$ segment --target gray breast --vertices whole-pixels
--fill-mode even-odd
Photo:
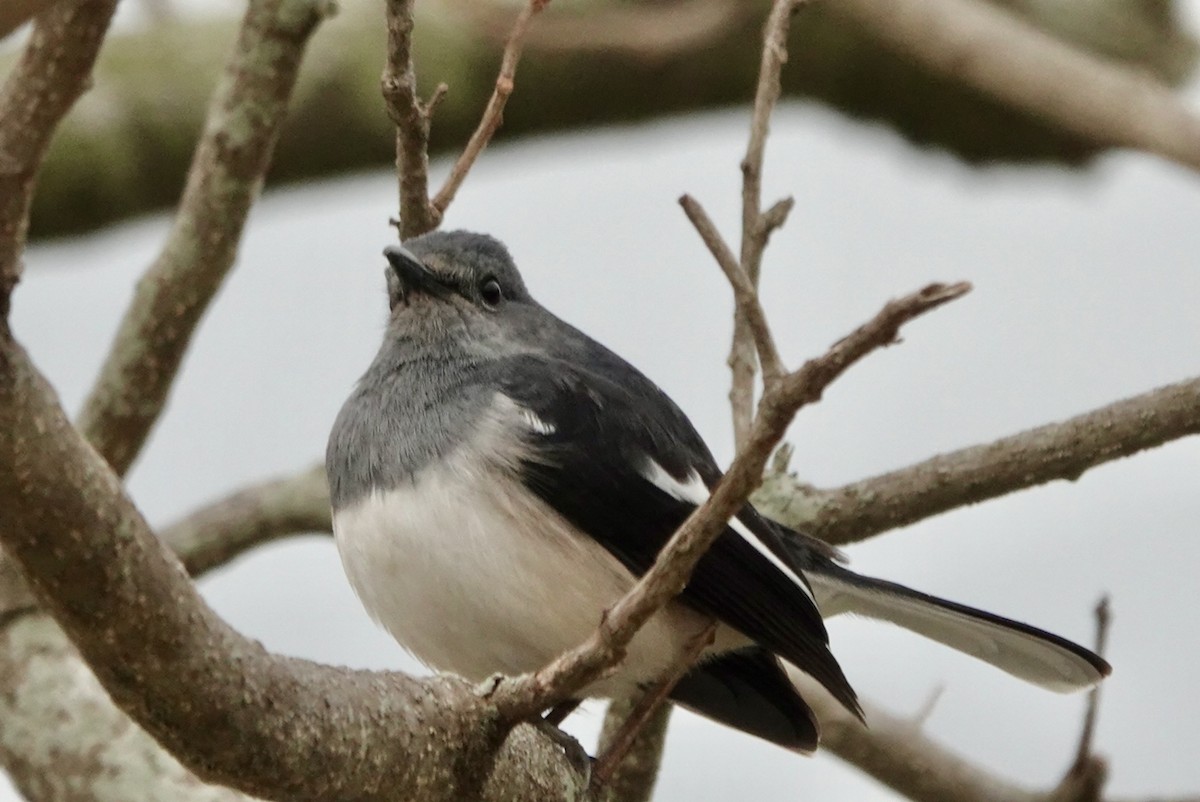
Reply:
[[[490,404],[495,391],[481,383],[478,365],[467,359],[416,359],[400,362],[377,359],[343,406],[335,422],[327,445],[326,460],[333,509],[338,510],[375,491],[383,492],[410,482],[420,470],[451,453],[476,426]]]

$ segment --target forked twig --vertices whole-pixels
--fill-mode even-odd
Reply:
[[[780,75],[787,58],[786,44],[792,15],[805,0],[775,0],[764,28],[763,45],[747,150],[741,164],[742,176],[742,227],[740,257],[741,269],[752,287],[758,287],[762,256],[771,233],[783,224],[792,207],[791,198],[775,203],[765,215],[761,209],[762,171],[770,116],[780,96]],[[747,436],[754,412],[754,381],[756,370],[754,343],[760,339],[744,305],[739,303],[734,313],[734,330],[728,362],[731,372],[730,400],[736,446],[740,446]],[[774,382],[783,372],[781,365],[763,360],[762,346],[758,345],[757,354],[762,366],[764,383]]]
[[[594,787],[606,785],[629,751],[648,720],[666,701],[672,690],[694,665],[706,648],[714,642],[717,622],[713,621],[685,643],[673,662],[658,680],[641,694],[632,707],[619,730],[611,739],[607,748],[597,757],[592,774],[592,783]]]
[[[436,196],[430,199],[428,180],[428,147],[433,112],[448,90],[446,84],[439,84],[427,102],[419,99],[412,56],[413,12],[415,0],[387,0],[388,58],[382,80],[383,93],[389,114],[396,127],[396,163],[399,180],[400,214],[395,223],[402,239],[409,239],[437,228],[454,197],[478,157],[502,123],[504,107],[513,90],[515,75],[530,22],[551,0],[530,0],[518,16],[508,37],[495,87],[478,125]]]
[[[745,323],[763,368],[765,383],[777,381],[785,371],[759,299],[756,287],[717,230],[714,223],[700,204],[691,196],[685,193],[678,201],[723,271],[733,290],[739,316]]]

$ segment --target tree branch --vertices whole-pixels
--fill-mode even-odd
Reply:
[[[251,798],[225,787],[203,784],[114,705],[51,616],[40,614],[23,617],[0,632],[0,763],[24,798],[34,802],[252,802]]]
[[[751,287],[757,290],[763,254],[771,232],[783,223],[791,207],[790,201],[774,206],[769,217],[761,212],[761,177],[770,117],[781,93],[780,75],[787,60],[787,42],[791,17],[803,0],[775,0],[764,28],[760,67],[746,153],[742,161],[742,226],[740,270]],[[762,367],[764,384],[768,385],[779,379],[784,370],[771,342],[768,348],[760,328],[750,315],[754,308],[745,300],[748,296],[731,277],[738,302],[734,314],[734,329],[728,361],[732,376],[729,396],[733,421],[735,446],[739,447],[747,440],[754,413],[755,343],[759,362]],[[713,251],[709,236],[718,238],[715,227],[709,223],[707,236],[696,219],[696,212],[703,214],[698,206],[691,210],[684,206]]]
[[[1059,479],[1074,480],[1093,467],[1200,432],[1200,377],[1154,390],[1057,423],[1044,425],[1006,438],[933,457],[921,463],[827,491],[802,486],[792,478],[777,474],[770,476],[754,500],[764,510],[784,524],[837,545],[851,543],[962,506],[972,504]]]
[[[1193,170],[1200,170],[1200,121],[1168,88],[1142,72],[1097,57],[1037,29],[1010,12],[984,0],[847,0],[831,5],[831,11],[855,23],[887,47],[913,59],[932,70],[988,94],[1101,145],[1133,148],[1163,156]]]
[[[116,335],[113,346],[84,405],[78,424],[84,435],[121,476],[132,464],[164,406],[177,370],[196,326],[234,261],[247,213],[260,190],[308,39],[319,22],[333,8],[328,0],[253,0],[247,9],[235,48],[211,102],[205,130],[194,157],[180,206],[164,249],[139,282],[136,293]]]
[[[765,390],[750,436],[707,501],[692,514],[660,552],[653,566],[638,581],[632,589],[607,612],[596,631],[582,644],[531,675],[499,682],[491,696],[503,716],[510,720],[524,720],[581,689],[623,658],[625,648],[641,626],[657,611],[680,592],[700,558],[760,482],[766,461],[800,407],[819,400],[825,388],[852,364],[876,349],[894,343],[900,325],[968,292],[969,284],[942,285],[936,284],[887,304],[874,318],[834,345],[824,356],[809,361]]]
[[[670,718],[673,708],[669,703],[656,709],[638,732],[634,741],[628,752],[606,784],[604,791],[611,802],[650,802],[658,776]],[[597,753],[602,754],[607,751],[632,714],[637,703],[636,698],[613,699],[609,704],[601,731]]]
[[[0,504],[5,510],[0,541],[21,567],[39,597],[73,641],[114,701],[202,779],[270,798],[431,799],[435,800],[537,798],[530,788],[584,791],[585,776],[552,741],[525,728],[510,733],[494,708],[460,680],[445,677],[418,681],[402,674],[343,670],[268,654],[256,643],[234,632],[204,604],[182,568],[125,497],[119,479],[63,415],[50,388],[0,322]]]
[[[705,650],[714,642],[718,622],[711,620],[703,630],[690,638],[668,668],[651,684],[642,690],[628,709],[621,724],[616,730],[605,733],[603,748],[599,749],[592,771],[592,786],[610,789],[610,781],[623,766],[627,757],[644,758],[644,754],[631,755],[631,750],[637,745],[644,751],[647,747],[645,742],[639,743],[643,730],[651,723],[665,727],[666,721],[656,714],[670,707],[669,696],[672,690],[696,664]]]
[[[81,0],[73,3],[60,3],[45,10],[36,22],[30,39],[19,62],[9,75],[0,93],[0,317],[7,317],[12,293],[20,278],[21,259],[29,224],[29,215],[35,183],[52,136],[58,124],[80,95],[88,88],[92,69],[116,5],[116,0]]]
[[[415,0],[387,0],[386,11],[388,38],[388,57],[382,80],[382,89],[388,113],[396,127],[396,166],[399,179],[399,232],[402,240],[414,237],[436,228],[442,214],[430,203],[428,187],[428,147],[432,113],[437,101],[445,92],[445,85],[440,85],[428,104],[419,99],[412,52],[413,14]]]
[[[180,558],[190,575],[198,576],[226,563],[253,547],[278,539],[304,533],[332,531],[328,489],[323,465],[318,465],[293,475],[249,486],[195,511],[179,521],[161,530],[160,536]]]
[[[1085,714],[1075,758],[1053,793],[1054,802],[1095,802],[1100,799],[1108,774],[1107,761],[1093,753],[1093,744],[1101,694],[1101,686],[1094,686],[1089,692]],[[1094,650],[1101,658],[1106,656],[1109,626],[1111,622],[1109,597],[1105,595],[1100,600],[1094,610],[1096,621],[1096,637]]]
[[[758,48],[766,2],[712,0],[730,11],[691,37],[685,33],[696,17],[670,23],[665,15],[685,3],[692,14],[703,0],[671,0],[653,3],[572,3],[550,8],[531,26],[521,63],[521,90],[508,102],[500,138],[668,116],[743,103],[760,59]],[[32,237],[75,232],[176,203],[212,86],[237,25],[220,15],[110,37],[98,74],[106,93],[87,98],[65,122],[51,148],[34,203]],[[1094,157],[1099,146],[948,79],[911,59],[883,47],[852,20],[837,16],[839,3],[816,3],[803,11],[803,46],[794,47],[782,79],[785,96],[815,98],[850,116],[878,120],[920,147],[943,147],[969,162],[1047,162],[1076,167]],[[343,2],[336,25],[325,26],[313,44],[276,151],[270,181],[279,184],[379,166],[395,155],[395,129],[381,124],[378,96],[362,88],[378,82],[386,54],[377,5]],[[1195,40],[1166,3],[1040,3],[1000,0],[1029,23],[1125,69],[1142,70],[1175,85],[1188,74],[1196,53]],[[430,148],[441,153],[462,148],[496,84],[495,49],[502,47],[517,6],[510,3],[498,33],[467,23],[446,3],[417,3],[416,61],[424,72],[453,79],[453,91],[439,107]],[[663,12],[654,26],[676,36],[669,62],[600,49],[608,37],[604,29],[612,11]],[[628,39],[660,38],[638,17]],[[592,36],[598,47],[580,51],[555,46]],[[0,53],[0,71],[7,71],[13,60]],[[473,9],[485,0],[457,0]],[[103,152],[105,159],[79,158]]]
[[[514,88],[515,75],[524,44],[526,32],[533,17],[539,13],[549,4],[550,0],[528,0],[527,5],[523,8],[513,26],[503,53],[501,67],[495,83],[495,87],[477,127],[453,166],[449,175],[432,202],[439,215],[447,209],[474,163],[502,123],[505,105]]]
[[[717,230],[715,225],[700,203],[687,193],[679,198],[679,203],[721,268],[733,290],[738,315],[744,328],[742,336],[735,332],[735,340],[748,336],[750,346],[756,350],[759,361],[764,365],[764,377],[771,374],[773,382],[784,374],[781,359],[759,298],[757,288]],[[740,388],[736,394],[742,400],[752,403],[752,387],[748,398],[742,398],[744,388]],[[751,360],[749,377],[752,385],[754,375],[753,360]],[[739,373],[735,367],[733,384],[737,386]],[[746,422],[752,422],[752,413]],[[731,390],[731,405],[734,394]]]

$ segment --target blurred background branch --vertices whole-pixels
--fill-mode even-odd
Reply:
[[[567,3],[547,9],[530,35],[521,70],[521,87],[508,104],[500,137],[638,120],[742,103],[755,83],[761,22],[768,4],[749,0],[673,0],[663,3]],[[234,20],[179,17],[140,31],[113,36],[97,69],[97,85],[62,126],[38,190],[33,217],[34,235],[67,234],[177,201],[205,104],[232,35]],[[801,42],[792,41],[791,66],[782,76],[784,97],[811,97],[853,116],[884,121],[915,143],[948,150],[971,162],[1032,161],[1084,165],[1106,146],[972,89],[906,54],[880,47],[875,35],[835,2],[806,9]],[[295,181],[393,162],[395,140],[376,90],[385,39],[373,5],[347,3],[313,46],[272,164],[271,182]],[[450,86],[432,127],[430,145],[435,153],[458,148],[468,139],[495,84],[499,38],[505,36],[521,4],[454,2],[418,4],[414,52],[424,98],[442,81]],[[1173,86],[1190,74],[1197,44],[1178,22],[1172,0],[1072,2],[1068,0],[996,0],[996,7],[1060,40]],[[635,40],[623,47],[570,49],[561,43],[585,39],[595,23],[598,41]]]

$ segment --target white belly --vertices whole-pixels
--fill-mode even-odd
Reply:
[[[369,496],[335,513],[333,530],[347,575],[369,613],[403,645],[425,664],[478,681],[496,673],[517,674],[536,670],[566,650],[581,643],[597,626],[603,612],[632,586],[633,576],[598,544],[577,534],[566,521],[499,469],[485,470],[476,456],[462,453],[420,472],[413,484]],[[706,624],[703,616],[674,603],[651,620],[634,639],[621,669],[585,690],[587,696],[608,696],[628,692],[634,683],[651,681],[666,669],[688,640]],[[745,643],[741,636],[722,627],[716,649]]]

